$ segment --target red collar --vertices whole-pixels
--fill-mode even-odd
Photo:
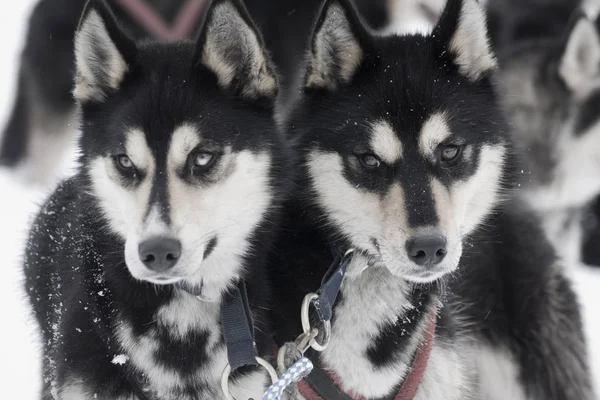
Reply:
[[[187,0],[182,6],[174,21],[172,26],[168,26],[164,19],[159,15],[143,0],[118,0],[121,6],[126,9],[147,32],[159,39],[169,41],[175,41],[189,38],[193,32],[202,10],[205,0]]]
[[[436,310],[432,310],[427,317],[429,320],[421,343],[415,354],[409,373],[405,378],[397,394],[392,398],[395,400],[412,400],[415,396],[421,382],[432,350],[436,326],[437,318]],[[306,380],[302,380],[298,384],[299,391],[306,400],[331,400],[322,398],[310,385]],[[368,400],[364,397],[346,393],[343,397],[355,400]],[[332,381],[339,387],[340,379],[333,372],[329,371],[329,375]]]

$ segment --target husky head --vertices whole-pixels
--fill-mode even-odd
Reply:
[[[282,145],[272,121],[272,108],[277,89],[277,83],[261,39],[240,0],[215,0],[210,3],[198,40],[174,44],[156,43],[135,43],[120,29],[104,1],[92,1],[85,11],[76,36],[76,82],[74,94],[81,108],[82,122],[81,152],[83,168],[109,229],[124,241],[126,265],[133,277],[157,284],[172,284],[176,282],[222,290],[236,277],[244,272],[240,266],[264,229],[265,216],[276,200],[275,182],[277,170],[273,165]]]
[[[357,16],[349,0],[326,1],[316,26],[310,47],[302,105],[290,116],[289,127],[298,132],[310,198],[333,231],[332,240],[362,251],[374,264],[386,266],[392,273],[415,282],[430,282],[457,268],[462,249],[463,239],[480,224],[496,204],[503,179],[507,143],[489,77],[495,66],[495,59],[487,43],[484,14],[475,0],[450,0],[431,35],[393,36],[378,36],[369,32]]]
[[[524,194],[533,206],[545,212],[583,206],[600,192],[600,37],[594,22],[579,11],[573,18],[564,38],[528,42],[501,57],[501,71],[498,76],[498,85],[501,90],[503,106],[514,128],[514,139],[524,155],[525,175]]]

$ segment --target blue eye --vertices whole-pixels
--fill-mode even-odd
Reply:
[[[116,156],[116,161],[119,167],[126,170],[132,169],[135,167],[133,163],[129,157],[125,155],[118,155],[120,156]]]
[[[199,167],[208,167],[213,161],[215,157],[214,154],[206,152],[203,152],[196,154],[194,160],[194,166]]]

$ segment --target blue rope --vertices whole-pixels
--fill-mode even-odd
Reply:
[[[271,385],[263,395],[262,400],[279,400],[286,388],[293,383],[298,382],[309,374],[313,368],[312,362],[307,357],[302,357],[290,367],[287,370],[279,379],[279,380]]]

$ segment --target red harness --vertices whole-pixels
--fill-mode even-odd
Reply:
[[[189,38],[193,32],[206,0],[187,0],[176,17],[172,26],[169,26],[159,14],[157,14],[147,2],[143,0],[118,0],[122,7],[126,9],[150,34],[159,39],[169,41],[176,41]]]
[[[436,311],[432,311],[428,316],[429,320],[425,330],[423,340],[416,352],[408,374],[404,380],[398,392],[393,400],[412,400],[416,393],[421,382],[432,350],[437,319]],[[298,384],[299,392],[308,400],[328,400],[321,397],[305,380],[301,380]],[[328,372],[334,384],[340,387],[340,379],[331,371]],[[367,400],[366,398],[349,393],[345,395],[353,400]]]

